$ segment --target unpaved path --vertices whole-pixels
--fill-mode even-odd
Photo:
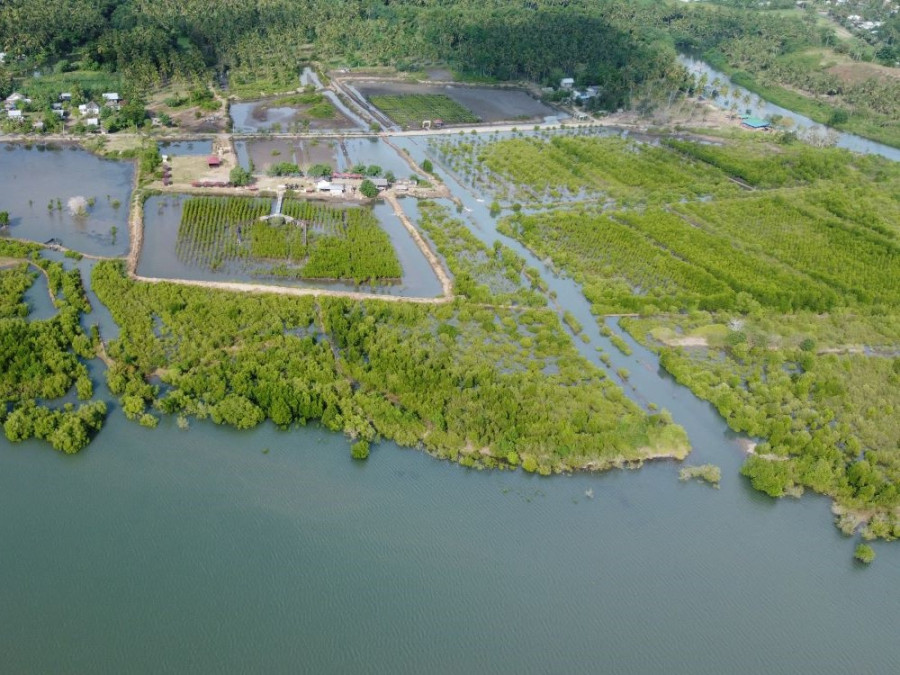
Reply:
[[[132,276],[136,275],[137,266],[143,242],[143,196],[139,190],[134,190],[132,197],[131,211],[129,215],[129,224],[130,246],[126,264],[128,274]]]
[[[446,295],[431,298],[398,296],[373,293],[346,291],[327,290],[312,288],[275,286],[237,282],[222,282],[184,279],[147,277],[131,274],[131,278],[137,281],[149,283],[166,283],[248,293],[264,293],[300,297],[340,297],[356,300],[375,300],[389,302],[423,304],[444,304],[452,301],[455,297]]]
[[[448,301],[453,298],[453,286],[452,281],[440,261],[427,243],[403,211],[395,194],[391,191],[386,191],[383,195],[384,200],[391,205],[394,211],[429,263],[442,286],[443,300]]]

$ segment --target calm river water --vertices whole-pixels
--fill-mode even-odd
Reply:
[[[677,466],[663,462],[637,471],[543,479],[518,473],[475,472],[385,443],[364,464],[352,463],[345,438],[313,428],[281,433],[268,425],[246,433],[197,422],[185,433],[165,419],[157,430],[142,429],[115,412],[94,445],[73,459],[36,443],[0,444],[0,646],[5,673],[253,672],[782,673],[898,672],[900,644],[896,639],[900,553],[895,545],[877,546],[878,561],[865,570],[850,561],[851,545],[829,523],[827,501],[815,498],[775,502],[752,491],[730,470],[734,453],[722,430],[713,430],[705,453],[724,458],[722,490],[677,481]]]
[[[351,461],[346,438],[312,427],[283,432],[268,425],[243,433],[199,421],[183,432],[167,417],[155,431],[127,422],[115,407],[97,440],[77,457],[65,457],[34,441],[13,446],[0,436],[0,661],[9,673],[87,672],[592,673],[891,673],[900,671],[896,616],[900,601],[900,544],[876,544],[877,560],[869,569],[852,562],[853,542],[832,527],[828,501],[814,496],[775,501],[753,491],[737,472],[743,459],[738,441],[712,409],[659,370],[655,356],[626,337],[635,352],[625,357],[601,335],[575,282],[556,278],[544,264],[497,232],[484,204],[439,165],[437,169],[465,205],[462,216],[486,243],[498,240],[515,247],[548,281],[561,308],[575,312],[590,340],[579,348],[597,364],[597,346],[632,374],[624,388],[636,401],[666,407],[689,433],[694,449],[690,463],[713,462],[722,467],[722,489],[678,481],[678,464],[662,461],[635,471],[542,478],[518,472],[477,472],[382,442],[365,464]],[[100,308],[86,318],[112,338],[109,314]],[[41,317],[50,313],[39,287],[27,296]],[[101,370],[92,364],[98,395],[108,399]],[[420,156],[427,142],[407,140],[402,145]],[[88,277],[90,261],[78,263]]]

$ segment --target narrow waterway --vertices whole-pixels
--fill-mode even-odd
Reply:
[[[831,129],[800,114],[776,105],[731,81],[728,75],[715,69],[700,59],[687,54],[679,54],[679,60],[693,74],[699,76],[706,75],[709,83],[719,79],[732,93],[729,97],[719,96],[713,99],[717,106],[727,109],[734,103],[740,113],[749,111],[751,115],[762,118],[777,116],[791,119],[798,130]],[[836,146],[864,154],[876,154],[895,161],[900,161],[900,149],[896,148],[853,134],[832,129],[836,136]]]
[[[551,267],[519,242],[498,232],[497,219],[491,216],[486,196],[476,191],[443,164],[437,153],[429,153],[426,137],[398,139],[401,148],[407,148],[415,158],[427,153],[431,158],[436,172],[463,206],[462,213],[456,214],[468,224],[470,231],[490,247],[496,240],[513,250],[524,259],[527,265],[536,269],[549,289],[550,303],[560,314],[571,312],[582,326],[588,341],[572,335],[573,342],[584,357],[621,385],[628,396],[648,412],[652,404],[671,413],[675,421],[687,430],[693,450],[689,462],[694,463],[711,462],[720,465],[724,474],[736,475],[743,458],[740,440],[710,404],[697,398],[686,388],[678,384],[661,368],[656,354],[637,343],[619,327],[616,319],[600,322],[594,315],[580,285],[570,278],[556,273]],[[633,352],[626,356],[600,331],[601,322],[605,324],[628,343]],[[601,353],[608,355],[610,363],[608,368],[599,357]],[[624,381],[618,374],[622,368],[628,371],[629,377]],[[452,203],[444,200],[443,205],[449,209],[456,209]]]

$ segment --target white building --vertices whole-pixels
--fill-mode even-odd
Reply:
[[[566,78],[562,78],[560,82],[560,86],[562,89],[569,90],[573,88],[575,83],[574,78],[568,77]]]

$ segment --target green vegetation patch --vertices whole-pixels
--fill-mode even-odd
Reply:
[[[315,420],[367,442],[383,436],[408,446],[421,445],[434,454],[471,466],[508,465],[511,452],[532,470],[547,472],[579,467],[603,468],[662,452],[682,456],[687,450],[686,435],[664,415],[647,416],[579,355],[563,331],[555,313],[546,309],[493,309],[464,302],[439,306],[259,295],[248,296],[171,284],[141,284],[125,278],[120,262],[102,262],[95,267],[92,286],[123,328],[123,337],[110,344],[109,352],[115,363],[108,373],[111,390],[122,397],[126,413],[139,420],[150,405],[165,413],[194,415],[241,428],[253,426],[268,417],[283,427]],[[163,394],[145,380],[153,372],[172,388]]]
[[[544,306],[547,300],[542,293],[542,282],[537,274],[529,273],[523,260],[508,248],[498,244],[492,249],[483,244],[459,219],[451,217],[447,210],[431,202],[420,202],[420,225],[447,258],[450,269],[453,274],[456,292],[476,302],[493,302],[497,304],[518,304],[526,306]]]
[[[623,318],[622,324],[636,339],[659,350],[661,365],[701,398],[711,401],[732,428],[761,440],[742,469],[754,487],[773,496],[796,494],[807,488],[833,497],[849,522],[864,523],[866,536],[889,538],[900,536],[900,428],[894,420],[900,407],[900,247],[895,216],[900,208],[900,169],[892,162],[840,151],[744,140],[715,146],[672,141],[657,151],[681,157],[682,180],[717,185],[710,172],[741,181],[745,188],[689,198],[673,192],[667,196],[652,185],[636,188],[630,201],[640,208],[611,210],[608,205],[580,204],[509,216],[499,227],[580,281],[596,313],[638,313],[647,318]],[[593,159],[594,164],[613,166],[635,155],[626,145],[607,146],[614,156]],[[571,144],[594,147],[591,139],[568,139]],[[579,176],[591,175],[591,164],[579,169]],[[532,147],[553,147],[536,141]]]
[[[661,365],[701,398],[711,401],[733,429],[765,440],[756,446],[743,470],[756,488],[774,496],[796,494],[806,488],[834,497],[846,510],[877,512],[886,522],[876,531],[878,536],[889,538],[900,536],[900,452],[900,427],[893,422],[900,407],[900,322],[896,315],[864,316],[845,310],[829,316],[808,312],[786,317],[772,315],[715,317],[701,312],[691,316],[623,320],[623,325],[637,338],[659,350]],[[720,338],[690,347],[667,346],[673,327],[679,335],[694,335],[696,327],[718,326]]]
[[[668,202],[705,196],[725,196],[739,193],[741,189],[720,172],[696,161],[686,172],[684,160],[666,149],[616,138],[570,136],[556,134],[518,137],[487,143],[482,140],[449,138],[435,143],[434,148],[452,168],[472,181],[493,189],[505,183],[513,185],[515,197],[523,201],[544,203],[564,197],[607,196],[623,206],[644,203]]]
[[[87,403],[76,408],[71,402],[56,410],[43,404],[63,397],[74,388],[80,400],[89,401],[93,395],[93,386],[86,367],[81,359],[93,358],[95,347],[80,325],[81,313],[89,310],[77,269],[66,272],[61,263],[42,260],[37,262],[46,274],[57,312],[53,318],[41,321],[27,321],[28,305],[23,302],[23,295],[37,276],[25,263],[12,266],[0,266],[0,420],[7,438],[14,442],[35,438],[47,440],[56,450],[71,454],[80,451],[101,427],[106,413],[106,405],[101,400]],[[5,255],[28,252],[29,247],[3,246]]]
[[[175,251],[183,262],[215,270],[228,268],[247,270],[262,276],[287,276],[295,278],[344,279],[357,281],[400,278],[402,270],[387,234],[379,226],[371,209],[335,207],[324,203],[284,200],[281,217],[262,220],[271,210],[271,201],[262,199],[202,197],[185,200]]]
[[[421,127],[423,120],[431,120],[440,119],[446,124],[461,124],[478,122],[480,120],[472,112],[446,95],[428,94],[406,94],[404,95],[378,95],[370,97],[371,102],[397,124],[406,127]]]

